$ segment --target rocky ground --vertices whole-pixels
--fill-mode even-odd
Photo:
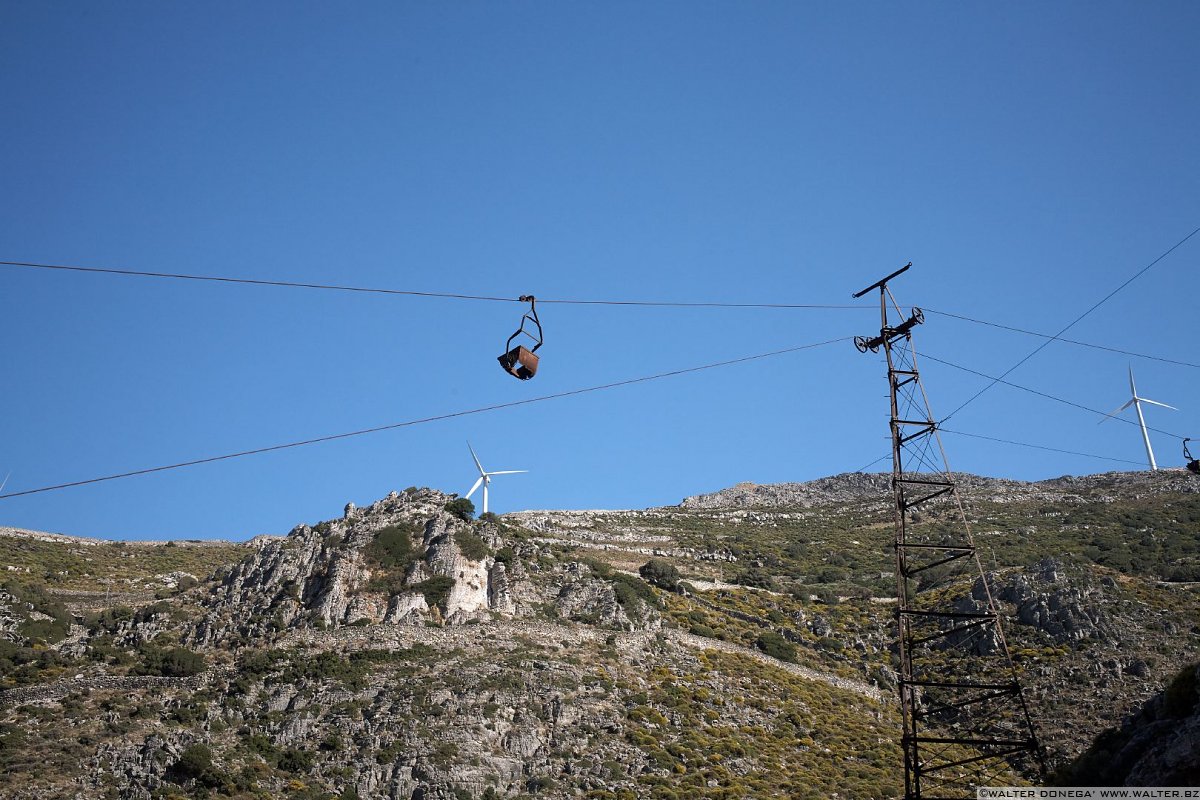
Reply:
[[[0,795],[6,797],[483,798],[898,797],[902,784],[891,650],[892,606],[886,476],[850,475],[773,488],[742,485],[661,510],[592,512],[525,512],[470,522],[450,494],[412,489],[328,521],[230,550],[164,544],[137,559],[164,571],[135,575],[115,545],[45,540],[0,553],[15,573],[0,593],[0,767]],[[1164,716],[1154,698],[1200,656],[1200,599],[1188,572],[1200,557],[1200,482],[1184,474],[1113,473],[1030,484],[969,477],[962,482],[994,593],[1008,618],[1007,638],[1054,770],[1070,775],[1106,729]],[[1145,780],[1195,738],[1163,742],[1141,733],[1126,737],[1141,747],[1129,780]],[[919,525],[947,524],[935,509]]]

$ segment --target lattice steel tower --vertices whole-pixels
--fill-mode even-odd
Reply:
[[[1045,770],[1029,711],[1004,637],[997,605],[975,548],[969,524],[919,375],[911,330],[925,319],[919,308],[904,316],[886,283],[910,268],[910,264],[856,294],[855,299],[879,289],[882,326],[877,337],[856,337],[855,344],[861,352],[885,350],[890,390],[890,416],[898,641],[898,684],[902,713],[906,799],[976,798],[975,787],[1021,785]],[[889,308],[899,322],[889,322]]]

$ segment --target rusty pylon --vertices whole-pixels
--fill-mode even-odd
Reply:
[[[1044,773],[1044,763],[1030,714],[1004,635],[998,606],[974,544],[972,533],[918,370],[912,332],[925,319],[919,308],[904,314],[888,287],[889,281],[907,270],[910,264],[853,296],[857,298],[879,289],[882,328],[877,336],[854,339],[860,352],[885,352],[889,380],[896,593],[898,684],[902,715],[906,799],[976,798],[976,787],[1020,785]]]

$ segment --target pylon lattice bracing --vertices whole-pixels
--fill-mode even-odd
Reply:
[[[998,606],[976,551],[971,531],[919,373],[911,332],[924,318],[919,308],[905,316],[886,285],[899,271],[855,296],[880,289],[881,327],[878,337],[855,339],[860,352],[884,350],[889,379],[897,625],[898,683],[902,714],[906,799],[976,798],[976,787],[1022,785],[1045,771],[1033,724],[1003,633]]]

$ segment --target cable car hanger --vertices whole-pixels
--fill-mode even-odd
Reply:
[[[539,360],[535,353],[543,345],[543,333],[536,309],[536,298],[532,295],[522,295],[518,301],[530,303],[530,310],[523,315],[518,329],[509,337],[505,347],[505,353],[497,358],[499,362],[508,373],[521,380],[531,379],[536,374]],[[513,340],[523,334],[535,342],[532,348],[526,348],[522,343],[513,348]],[[525,328],[528,321],[537,328],[537,336]]]
[[[1200,475],[1200,460],[1196,459],[1190,452],[1187,444],[1190,440],[1190,438],[1183,438],[1183,450],[1184,458],[1187,460],[1186,469],[1196,475]]]

